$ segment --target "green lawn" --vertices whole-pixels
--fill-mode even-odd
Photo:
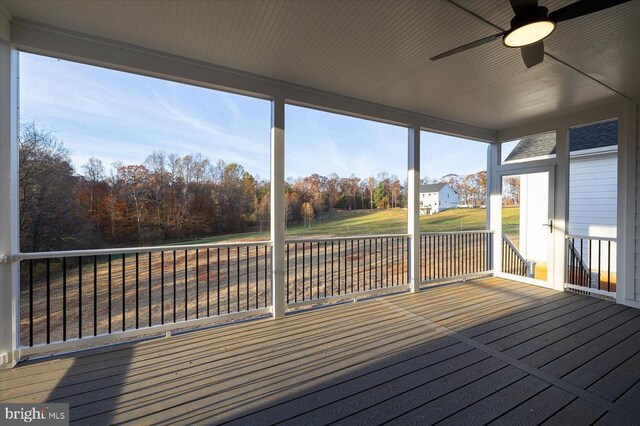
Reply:
[[[387,210],[359,211],[346,211],[319,215],[309,227],[301,225],[289,226],[287,230],[287,237],[316,237],[385,234],[399,234],[407,232],[407,209],[389,209]],[[437,232],[467,230],[481,230],[486,228],[486,217],[487,209],[456,209],[448,210],[432,216],[420,216],[421,232]],[[270,237],[267,231],[262,233],[256,232],[227,235],[187,242],[183,243],[206,243],[232,241],[244,241],[266,240]],[[506,233],[517,232],[519,220],[519,207],[514,207],[503,208],[503,227]]]

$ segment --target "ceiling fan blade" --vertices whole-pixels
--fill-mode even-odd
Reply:
[[[550,13],[549,18],[557,23],[586,15],[622,4],[631,0],[580,0]]]
[[[435,61],[452,55],[457,53],[462,52],[487,43],[492,41],[504,35],[506,33],[501,32],[475,41],[458,47],[442,53],[430,58],[431,60]]]
[[[542,62],[544,58],[544,46],[543,41],[538,41],[538,42],[525,46],[521,48],[521,52],[523,60],[527,68],[530,68]]]
[[[510,0],[511,7],[516,15],[520,15],[524,11],[533,9],[537,8],[538,4],[538,0]]]

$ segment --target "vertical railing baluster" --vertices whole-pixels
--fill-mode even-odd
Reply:
[[[196,304],[196,319],[200,318],[199,317],[199,301],[200,297],[199,284],[199,249],[196,249],[195,253],[196,267],[195,279],[196,289],[196,294],[195,298]]]
[[[177,259],[176,250],[173,250],[173,322],[174,324],[177,320]]]
[[[216,263],[217,273],[216,277],[217,285],[217,313],[218,317],[220,315],[221,303],[221,290],[220,269],[221,271],[220,262],[220,247],[217,248],[216,259]]]
[[[601,278],[601,241],[603,240],[598,240],[598,270],[597,274],[598,280],[598,288],[600,288]],[[607,291],[610,291],[609,287],[608,289],[607,287]]]
[[[341,265],[342,261],[341,256],[341,242],[342,241],[338,240],[338,268],[337,272],[338,276],[338,295],[342,294],[341,293]]]
[[[249,304],[250,296],[250,276],[249,272],[250,268],[249,262],[250,264],[249,246],[246,246],[246,278],[246,311],[250,310]]]
[[[368,241],[368,272],[369,290],[373,289],[372,288],[372,270],[373,266],[372,261],[372,240],[373,239],[369,238],[364,242]]]
[[[354,293],[354,251],[353,249],[354,241],[352,238],[350,241],[350,256],[348,256],[350,267],[351,289],[350,293]],[[345,240],[345,256],[347,251],[347,245]],[[346,264],[345,266],[345,272],[346,270]],[[346,288],[344,292],[347,292]]]
[[[227,272],[226,270],[227,278],[227,314],[231,313],[230,312],[230,270],[231,272],[230,263],[230,247],[227,247]]]
[[[608,251],[608,257],[607,262],[608,268],[607,281],[607,285],[608,291],[610,291],[611,277],[611,241],[607,241]]]
[[[135,256],[135,305],[136,309],[135,316],[135,328],[138,329],[139,327],[139,253],[136,253]]]
[[[82,284],[83,273],[82,262],[82,258],[80,255],[78,258],[78,272],[79,276],[78,285],[79,290],[78,291],[78,312],[79,310],[78,319],[78,337],[80,340],[83,336],[83,301],[82,290],[83,282]]]
[[[50,267],[50,260],[48,257],[46,260],[46,328],[47,326],[46,335],[46,343],[48,344],[50,343],[51,321],[50,315],[51,313],[51,309],[50,305],[51,301],[51,290]]]
[[[302,242],[302,295],[302,301],[305,301],[306,297],[306,278],[305,280],[306,270],[305,265],[306,261],[305,256],[306,246],[305,242]]]
[[[332,239],[331,244],[331,296],[335,295],[334,294],[334,242]]]
[[[231,247],[227,247],[227,314],[231,313]]]
[[[374,289],[378,289],[378,282],[379,278],[378,269],[378,245],[377,238],[373,238],[371,242],[372,248],[373,253],[372,254],[373,259],[371,267],[373,272],[372,273],[372,285]]]
[[[358,239],[357,242],[357,256],[356,261],[357,275],[357,290],[359,293],[360,289],[360,239]]]
[[[298,283],[297,276],[298,268],[297,270],[298,256],[298,242],[294,243],[294,302],[297,302],[298,296]]]
[[[62,309],[63,331],[63,335],[62,340],[66,342],[67,333],[67,329],[66,331],[67,325],[67,272],[66,257],[62,257],[62,275],[63,305]]]
[[[207,260],[206,265],[207,280],[206,281],[207,285],[207,289],[206,293],[207,297],[207,309],[206,307],[207,313],[207,317],[210,317],[210,287],[211,283],[210,274],[210,248],[206,248],[206,256]]]
[[[290,302],[290,243],[286,243],[286,261],[287,265],[286,270],[286,281],[287,295],[286,297],[288,305]]]
[[[126,302],[125,304],[126,298],[126,254],[123,253],[122,256],[122,331],[125,331],[126,327],[125,315],[126,313]]]
[[[164,251],[160,251],[161,259],[161,313],[161,325],[164,325],[165,321],[165,276]]]
[[[317,291],[317,296],[319,300],[321,298],[320,293],[320,241],[316,242],[316,257],[317,255],[316,264],[316,273],[317,281],[316,279]]]
[[[255,272],[256,270],[255,277],[255,308],[258,309],[259,307],[259,253],[259,247],[257,244],[255,247]]]
[[[309,300],[313,300],[313,242],[310,242],[309,247],[310,252],[309,257],[309,279],[310,295]]]
[[[112,332],[112,257],[110,253],[108,256],[108,333],[111,334]]]
[[[327,247],[328,245],[326,239],[324,242],[324,269],[323,267],[324,273],[324,296],[327,297],[327,286],[328,282],[327,277]]]
[[[152,325],[152,253],[151,250],[148,254],[148,324],[150,328]]]
[[[268,285],[269,281],[268,268],[268,261],[270,257],[269,249],[269,245],[265,245],[264,248],[264,278],[265,276],[264,283],[264,303],[265,301],[264,307],[266,308],[268,305],[268,299],[267,301],[268,293]],[[289,272],[287,268],[287,277]]]
[[[98,309],[97,304],[97,296],[98,292],[97,279],[97,256],[93,255],[93,282],[94,286],[93,297],[94,295],[93,302],[93,322],[94,336],[97,336],[97,313]]]
[[[420,281],[424,281],[426,278],[426,263],[425,259],[426,251],[426,246],[425,248],[426,242],[424,236],[420,234],[419,239],[419,250],[420,250],[418,258],[420,259],[419,273],[419,277]]]
[[[34,317],[34,300],[33,277],[33,266],[34,260],[29,258],[29,346],[32,347],[34,343],[33,329]]]
[[[188,319],[188,250],[185,250],[184,257],[184,320],[187,321]]]

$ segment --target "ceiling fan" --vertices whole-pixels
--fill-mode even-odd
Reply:
[[[631,0],[580,0],[549,13],[547,8],[538,6],[538,0],[509,0],[515,15],[510,24],[510,29],[455,48],[430,58],[435,61],[487,43],[502,37],[503,45],[513,48],[520,48],[523,60],[528,69],[542,62],[544,57],[544,48],[543,39],[550,35],[555,29],[557,23],[583,16],[625,3]]]

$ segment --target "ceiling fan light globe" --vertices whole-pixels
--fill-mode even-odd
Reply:
[[[544,39],[554,31],[556,24],[550,20],[540,20],[538,21],[530,22],[512,29],[503,38],[503,42],[505,46],[514,48],[526,46],[537,42]]]

